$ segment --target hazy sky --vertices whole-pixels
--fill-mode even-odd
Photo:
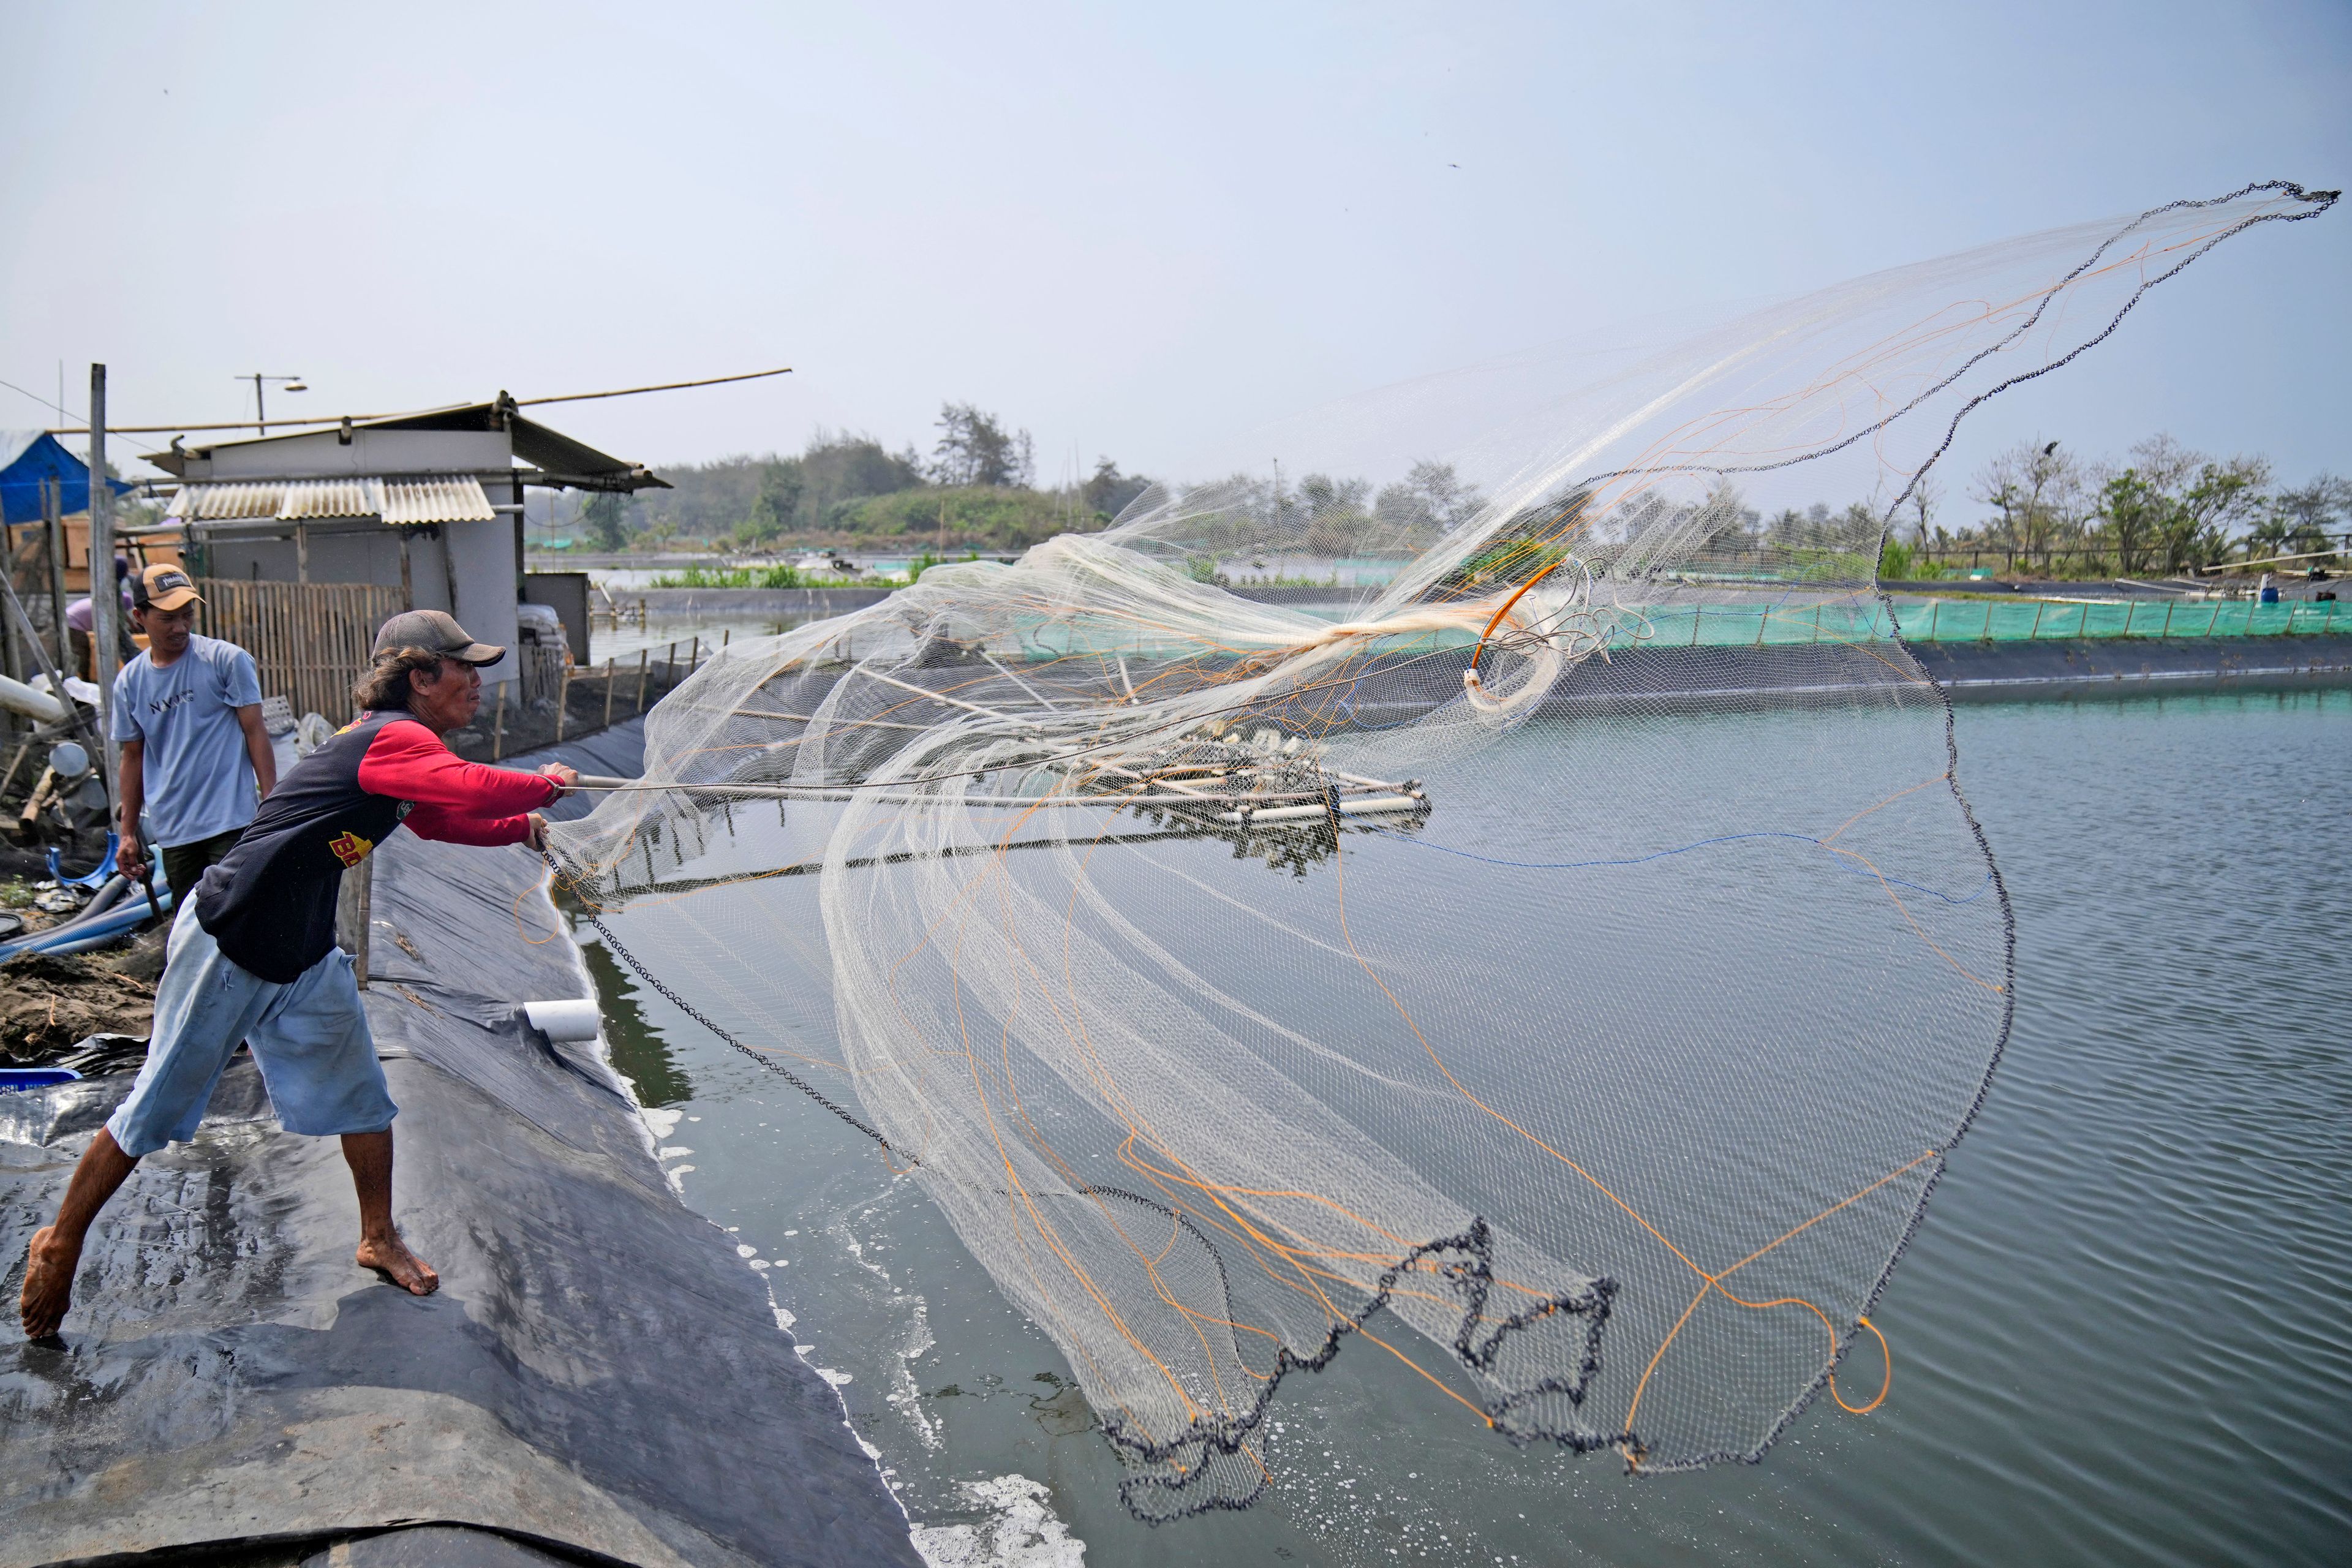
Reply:
[[[0,242],[0,379],[82,405],[89,360],[111,364],[115,424],[236,417],[251,405],[237,372],[301,372],[314,390],[273,410],[330,413],[579,390],[792,363],[782,381],[548,410],[560,428],[654,465],[799,446],[821,424],[929,447],[941,399],[971,400],[1034,432],[1044,478],[1105,453],[1149,473],[1232,432],[1387,382],[1633,320],[1721,310],[2021,233],[2274,177],[2334,187],[2352,177],[2352,5],[2317,4],[1377,6],[83,5],[0,2],[7,225]],[[2154,295],[2116,343],[1990,411],[1958,458],[2037,429],[2096,453],[2163,427],[2194,446],[2268,453],[2289,479],[2352,467],[2352,205],[2318,220],[2249,234]],[[0,426],[53,422],[34,401],[0,388]]]

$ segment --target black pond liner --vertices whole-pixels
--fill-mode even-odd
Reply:
[[[226,1072],[197,1140],[148,1158],[93,1228],[62,1337],[36,1345],[0,1325],[0,1566],[116,1559],[177,1564],[322,1563],[515,1566],[555,1561],[676,1565],[918,1563],[906,1517],[846,1423],[837,1393],[793,1353],[761,1284],[721,1232],[681,1205],[658,1169],[636,1109],[592,1047],[552,1043],[514,1019],[513,1003],[587,994],[586,972],[539,888],[544,869],[530,852],[429,845],[401,835],[375,856],[368,1011],[397,1101],[397,1213],[411,1241],[442,1273],[437,1295],[411,1299],[355,1267],[356,1206],[337,1144],[280,1132],[249,1058]],[[132,1080],[121,1074],[0,1099],[0,1287],[13,1303],[30,1233],[52,1214],[75,1160]],[[562,752],[584,771],[635,773],[634,735],[604,734]]]

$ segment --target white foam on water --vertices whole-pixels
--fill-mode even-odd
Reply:
[[[880,1310],[904,1312],[897,1324],[897,1343],[889,1348],[888,1390],[883,1402],[906,1416],[927,1448],[936,1451],[943,1445],[943,1425],[929,1412],[913,1372],[915,1362],[937,1343],[928,1320],[928,1301],[922,1294],[903,1289],[884,1265],[868,1256],[866,1247],[851,1226],[851,1219],[872,1220],[878,1204],[854,1215],[845,1215],[827,1227],[826,1233],[838,1239],[860,1268],[873,1276],[888,1294],[876,1304]]]
[[[929,1568],[1081,1568],[1087,1546],[1052,1511],[1046,1485],[1017,1473],[981,1481],[961,1483],[961,1490],[974,1506],[988,1510],[989,1517],[980,1522],[914,1527],[912,1542]]]

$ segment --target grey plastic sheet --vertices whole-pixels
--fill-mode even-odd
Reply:
[[[664,1181],[637,1111],[592,1046],[552,1044],[514,1016],[520,1001],[586,994],[589,984],[527,852],[425,845],[400,835],[376,855],[369,1013],[396,1100],[398,1215],[412,1243],[443,1275],[436,1296],[411,1299],[355,1267],[356,1206],[337,1143],[280,1132],[248,1058],[231,1066],[196,1141],[146,1159],[93,1230],[62,1339],[36,1345],[0,1327],[0,1566],[243,1542],[242,1554],[204,1562],[302,1563],[332,1547],[352,1563],[609,1562],[653,1565],[918,1563],[904,1515],[851,1430],[834,1389],[794,1355],[762,1285],[717,1229],[685,1209]],[[131,1081],[116,1076],[0,1100],[0,1248],[12,1302],[30,1233],[51,1214],[75,1160]],[[583,770],[636,772],[626,735],[562,748]]]

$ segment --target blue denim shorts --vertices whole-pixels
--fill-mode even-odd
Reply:
[[[359,996],[350,957],[335,949],[288,984],[265,981],[227,959],[191,908],[175,922],[155,1004],[154,1026],[148,1055],[129,1097],[108,1120],[107,1128],[123,1152],[137,1158],[194,1137],[218,1079],[240,1042],[251,1047],[279,1123],[289,1132],[318,1136],[384,1131],[396,1114]]]

